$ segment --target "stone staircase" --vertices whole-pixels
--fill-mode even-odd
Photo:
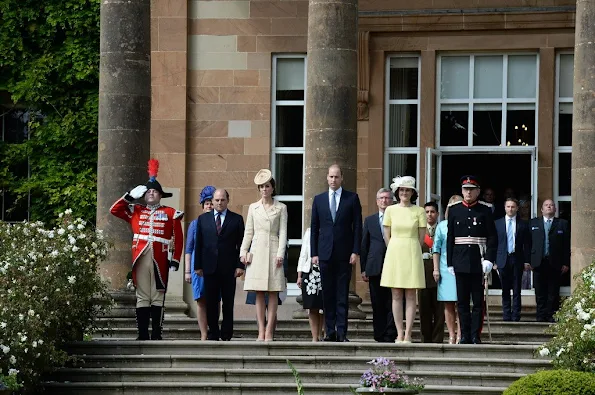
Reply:
[[[286,361],[290,360],[301,375],[306,395],[350,394],[349,387],[356,387],[361,375],[368,367],[366,362],[380,356],[392,358],[408,374],[423,378],[426,384],[423,394],[500,394],[511,383],[526,374],[550,367],[549,361],[534,358],[534,352],[538,345],[548,340],[551,336],[543,333],[548,324],[525,321],[519,323],[501,322],[494,307],[491,324],[493,343],[488,344],[487,326],[484,326],[483,345],[411,344],[380,344],[372,341],[372,324],[370,320],[351,320],[349,331],[350,343],[311,343],[307,320],[279,320],[275,342],[256,342],[256,325],[254,320],[239,319],[235,323],[235,338],[229,342],[200,342],[196,320],[180,314],[181,310],[165,317],[164,341],[136,341],[135,319],[119,313],[104,320],[112,327],[95,333],[95,340],[70,344],[69,352],[78,358],[78,362],[57,372],[45,386],[48,394],[258,394],[290,394],[296,391],[295,381]],[[414,340],[419,338],[419,323],[415,323]],[[529,311],[523,319],[531,315]]]

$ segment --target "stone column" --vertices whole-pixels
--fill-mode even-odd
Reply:
[[[313,196],[328,189],[326,178],[328,167],[334,163],[340,165],[343,171],[345,188],[355,192],[357,176],[357,76],[358,60],[357,56],[358,0],[310,0],[308,12],[306,124],[304,194],[305,213],[304,218],[306,228],[310,223]],[[362,311],[353,311],[352,302],[362,301],[354,292],[350,297],[350,317],[361,318]]]
[[[99,117],[97,215],[97,227],[103,230],[108,238],[114,243],[114,247],[100,269],[103,277],[109,279],[112,289],[123,289],[126,284],[126,275],[131,269],[131,228],[122,220],[112,216],[109,212],[110,206],[129,189],[148,180],[147,167],[150,151],[151,82],[150,73],[150,0],[102,0],[100,11],[100,69],[99,92]]]
[[[595,201],[593,197],[595,193],[595,158],[593,154],[595,150],[595,26],[593,22],[595,18],[595,0],[577,0],[576,9],[575,46],[574,59],[574,83],[572,169],[572,204],[571,245],[572,257],[571,272],[572,276],[578,273],[592,262],[595,257]],[[577,284],[573,277],[572,283],[572,290]]]

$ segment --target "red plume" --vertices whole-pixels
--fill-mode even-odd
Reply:
[[[150,159],[148,162],[148,171],[149,177],[151,181],[154,181],[158,174],[159,166],[159,161],[155,159]]]

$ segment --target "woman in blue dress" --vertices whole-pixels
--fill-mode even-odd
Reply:
[[[206,301],[204,297],[204,278],[196,274],[192,269],[192,265],[194,261],[194,252],[197,220],[196,219],[191,222],[187,232],[185,251],[185,281],[192,284],[193,296],[197,303],[197,315],[198,323],[201,335],[201,340],[206,340],[207,336]],[[206,186],[201,192],[199,201],[204,213],[212,211],[213,207],[212,199],[216,188],[212,186]]]
[[[434,278],[438,284],[438,301],[444,302],[445,310],[445,319],[449,334],[449,344],[457,344],[460,339],[460,325],[456,308],[457,296],[456,281],[455,276],[448,271],[447,262],[447,249],[446,249],[448,217],[448,207],[445,214],[445,220],[440,222],[436,229],[434,237],[433,248]],[[453,195],[448,202],[449,206],[464,199],[458,195]]]

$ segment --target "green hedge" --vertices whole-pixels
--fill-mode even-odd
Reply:
[[[504,393],[504,395],[595,395],[595,374],[582,372],[563,370],[554,370],[550,371],[544,371],[526,376],[514,382]]]

